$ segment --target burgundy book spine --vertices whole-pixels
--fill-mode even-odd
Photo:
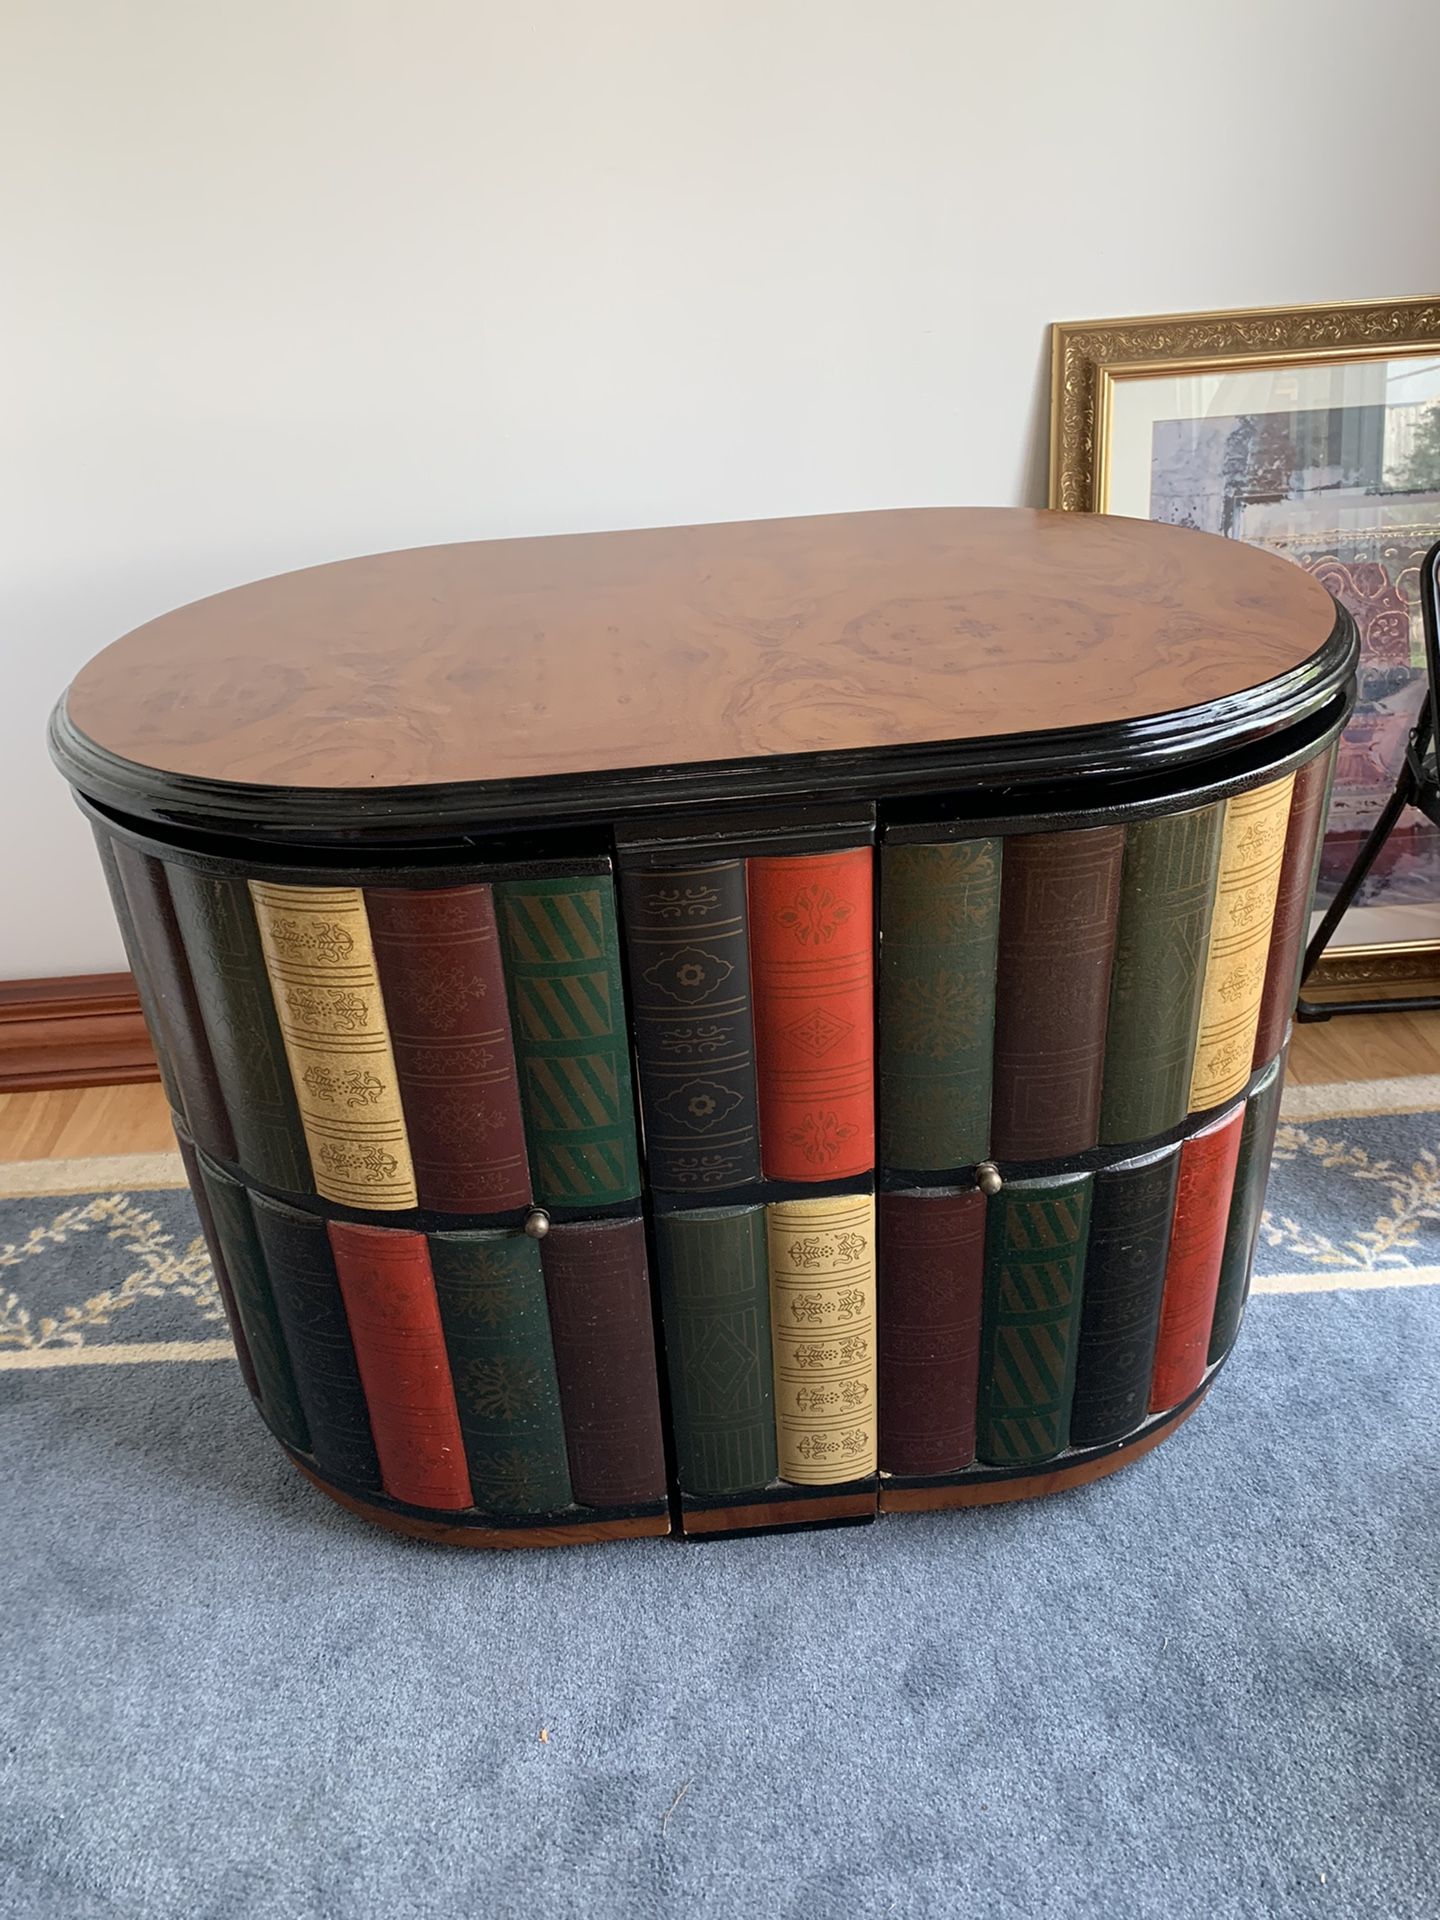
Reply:
[[[642,1221],[631,1219],[554,1225],[540,1243],[573,1491],[578,1504],[596,1508],[651,1504],[667,1496],[652,1314]]]
[[[1016,836],[1005,842],[1002,871],[990,1151],[995,1160],[1025,1160],[1067,1156],[1093,1147],[1098,1139],[1112,964],[1116,938],[1125,831],[1121,826]]]
[[[528,1205],[532,1197],[515,1059],[491,887],[479,885],[436,889],[369,889],[366,903],[421,1207],[462,1214],[496,1212]]]
[[[328,1230],[386,1492],[399,1501],[433,1510],[456,1511],[473,1506],[462,1438],[426,1240],[421,1234],[330,1220]]]
[[[217,1285],[244,1382],[257,1406],[262,1402],[252,1358],[242,1327],[207,1193],[201,1179],[194,1145],[177,1126],[175,1130],[177,1143],[210,1257]]]
[[[1280,1052],[1298,992],[1301,953],[1306,940],[1333,755],[1325,751],[1298,769],[1294,782],[1265,979],[1261,998],[1253,1065],[1258,1071]]]
[[[1205,1373],[1245,1110],[1243,1101],[1183,1142],[1150,1398],[1150,1412],[1162,1412],[1176,1405],[1199,1386]]]
[[[919,1191],[883,1193],[879,1201],[879,1467],[884,1473],[930,1477],[959,1471],[974,1458],[976,1410],[985,1244],[985,1197],[977,1188],[963,1191]]]

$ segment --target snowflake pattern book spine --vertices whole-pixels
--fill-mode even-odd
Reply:
[[[475,1504],[482,1512],[514,1522],[553,1515],[570,1506],[572,1497],[559,1392],[539,1244],[519,1231],[436,1232],[429,1237],[431,1263]]]
[[[597,1508],[647,1506],[666,1501],[667,1485],[644,1225],[640,1218],[554,1225],[540,1244],[574,1498],[579,1504]]]
[[[480,1214],[527,1206],[532,1198],[515,1059],[491,887],[369,889],[366,904],[421,1206],[441,1212]]]
[[[879,1203],[879,1311],[880,1469],[887,1474],[923,1477],[959,1472],[974,1456],[986,1206],[985,1196],[977,1187],[958,1191],[904,1191],[882,1194]]]
[[[762,856],[749,860],[750,927],[763,1169],[770,1179],[812,1183],[869,1173],[874,1163],[874,1035],[872,849],[866,847],[821,854]]]
[[[331,1220],[327,1225],[360,1377],[363,1383],[384,1491],[399,1501],[432,1510],[459,1511],[473,1506],[466,1460],[426,1240],[422,1234]]]
[[[249,882],[263,952],[318,1192],[327,1200],[384,1211],[410,1210],[418,1203],[397,1075],[362,892],[356,888],[303,887]]]
[[[1007,1184],[987,1205],[985,1290],[982,1325],[977,1457],[987,1465],[1017,1466],[1041,1463],[1067,1448],[1076,1368],[1081,1301],[1093,1181],[1088,1172]]]
[[[764,1207],[756,1205],[657,1214],[655,1221],[657,1260],[678,1482],[683,1495],[716,1496],[758,1491],[775,1479],[777,1471],[769,1294]]]
[[[1199,1386],[1206,1371],[1226,1234],[1246,1107],[1238,1104],[1182,1143],[1177,1197],[1168,1253],[1166,1277],[1149,1408],[1157,1414],[1177,1405]]]
[[[875,1309],[875,1201],[870,1193],[775,1202],[766,1209],[778,1460],[780,1478],[798,1485],[835,1485],[874,1476],[878,1462],[876,1316]]]
[[[879,1000],[881,1155],[887,1168],[923,1171],[954,1169],[986,1159],[989,1149],[995,974],[1003,842],[999,838],[956,843],[886,846],[881,855],[881,924],[883,931]]]
[[[658,1191],[705,1193],[754,1182],[760,1175],[755,1059],[744,863],[734,860],[689,867],[623,870],[620,885],[649,1184]]]
[[[1105,1051],[1100,1139],[1108,1144],[1139,1143],[1176,1126],[1186,1117],[1224,817],[1223,802],[1203,808],[1135,823],[1127,829]]]
[[[1097,1144],[1109,997],[1125,836],[1121,826],[1009,837],[1004,854],[998,958],[991,1157],[996,1160],[1041,1160],[1083,1152]]]

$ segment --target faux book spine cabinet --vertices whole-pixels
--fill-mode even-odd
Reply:
[[[1308,574],[1246,547],[1147,523],[1055,514],[932,510],[422,549],[285,575],[164,616],[101,653],[56,709],[51,747],[94,824],[247,1389],[291,1460],[339,1502],[389,1526],[447,1542],[500,1545],[862,1521],[880,1512],[1020,1498],[1094,1478],[1153,1446],[1196,1408],[1239,1332],[1263,1200],[1335,741],[1350,704],[1356,642],[1346,616]]]

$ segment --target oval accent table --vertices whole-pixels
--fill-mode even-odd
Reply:
[[[1309,574],[1247,546],[1146,522],[1055,513],[934,509],[442,546],[324,565],[223,593],[139,627],[82,670],[52,719],[52,752],[93,823],[249,1393],[293,1463],[342,1505],[390,1527],[446,1542],[497,1546],[858,1521],[882,1512],[1020,1499],[1093,1479],[1151,1448],[1196,1409],[1235,1340],[1249,1285],[1336,738],[1349,710],[1357,648],[1351,620]]]

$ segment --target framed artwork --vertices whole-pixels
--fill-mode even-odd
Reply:
[[[1317,907],[1322,909],[1390,792],[1425,687],[1418,591],[1418,562],[1440,534],[1440,297],[1381,303],[1178,315],[1060,324],[1053,329],[1050,505],[1063,509],[1117,513],[1194,527],[1268,548],[1311,571],[1355,615],[1361,640],[1357,707],[1341,741],[1322,856]],[[1345,990],[1440,981],[1440,831],[1412,810],[1403,818],[1338,931],[1311,986]]]

